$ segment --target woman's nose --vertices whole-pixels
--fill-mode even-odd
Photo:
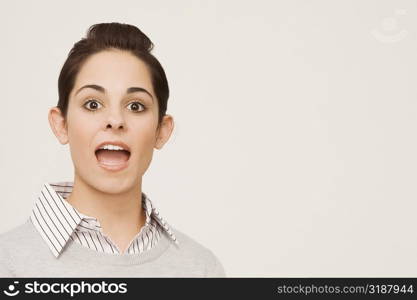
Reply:
[[[113,112],[114,113],[110,113],[107,120],[107,124],[106,128],[116,128],[116,129],[125,127],[125,122],[123,117],[121,113]]]
[[[105,127],[108,128],[124,128],[124,126],[122,122],[108,122],[107,126]]]

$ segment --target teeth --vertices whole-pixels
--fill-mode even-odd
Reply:
[[[115,145],[107,144],[109,145],[104,145],[98,149],[113,150],[124,150],[123,148]]]

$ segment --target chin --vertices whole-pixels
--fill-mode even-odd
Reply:
[[[134,177],[122,178],[114,178],[111,177],[107,178],[98,178],[94,179],[95,184],[96,188],[97,189],[104,193],[113,194],[120,194],[129,191],[137,185],[137,181],[132,178]]]
[[[92,172],[88,172],[88,170],[84,171],[85,176],[78,176],[85,184],[90,186],[95,189],[103,193],[112,194],[118,194],[126,192],[137,186],[139,182],[139,178],[138,178],[127,173],[124,174],[124,176],[116,176],[99,174]]]

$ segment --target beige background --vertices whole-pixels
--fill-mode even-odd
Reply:
[[[417,1],[140,1],[0,1],[1,54],[0,58],[1,108],[1,172],[0,233],[26,221],[41,184],[46,181],[72,180],[73,169],[68,147],[60,145],[50,130],[47,118],[48,109],[57,103],[57,82],[59,71],[71,46],[82,37],[90,25],[100,22],[117,21],[136,25],[155,42],[155,53],[166,70],[171,90],[167,111],[175,117],[176,125],[173,137],[161,151],[156,151],[151,166],[144,179],[143,190],[147,192],[169,223],[191,236],[214,252],[223,263],[228,276],[417,276],[416,198],[417,160],[416,124]]]

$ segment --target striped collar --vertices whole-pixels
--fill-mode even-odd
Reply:
[[[85,229],[86,223],[93,229],[101,231],[100,223],[96,218],[85,215],[77,211],[70,203],[66,201],[67,196],[72,192],[73,186],[73,181],[66,181],[62,182],[56,182],[44,183],[42,188],[33,206],[30,218],[33,224],[56,258],[58,257],[69,240],[72,239],[72,235],[76,229],[81,229],[80,223],[84,220],[89,220],[82,225]],[[177,244],[179,243],[171,228],[165,220],[160,216],[159,212],[145,193],[142,192],[142,204],[145,211],[146,219],[145,225],[149,225],[152,217],[161,226],[172,240]]]

